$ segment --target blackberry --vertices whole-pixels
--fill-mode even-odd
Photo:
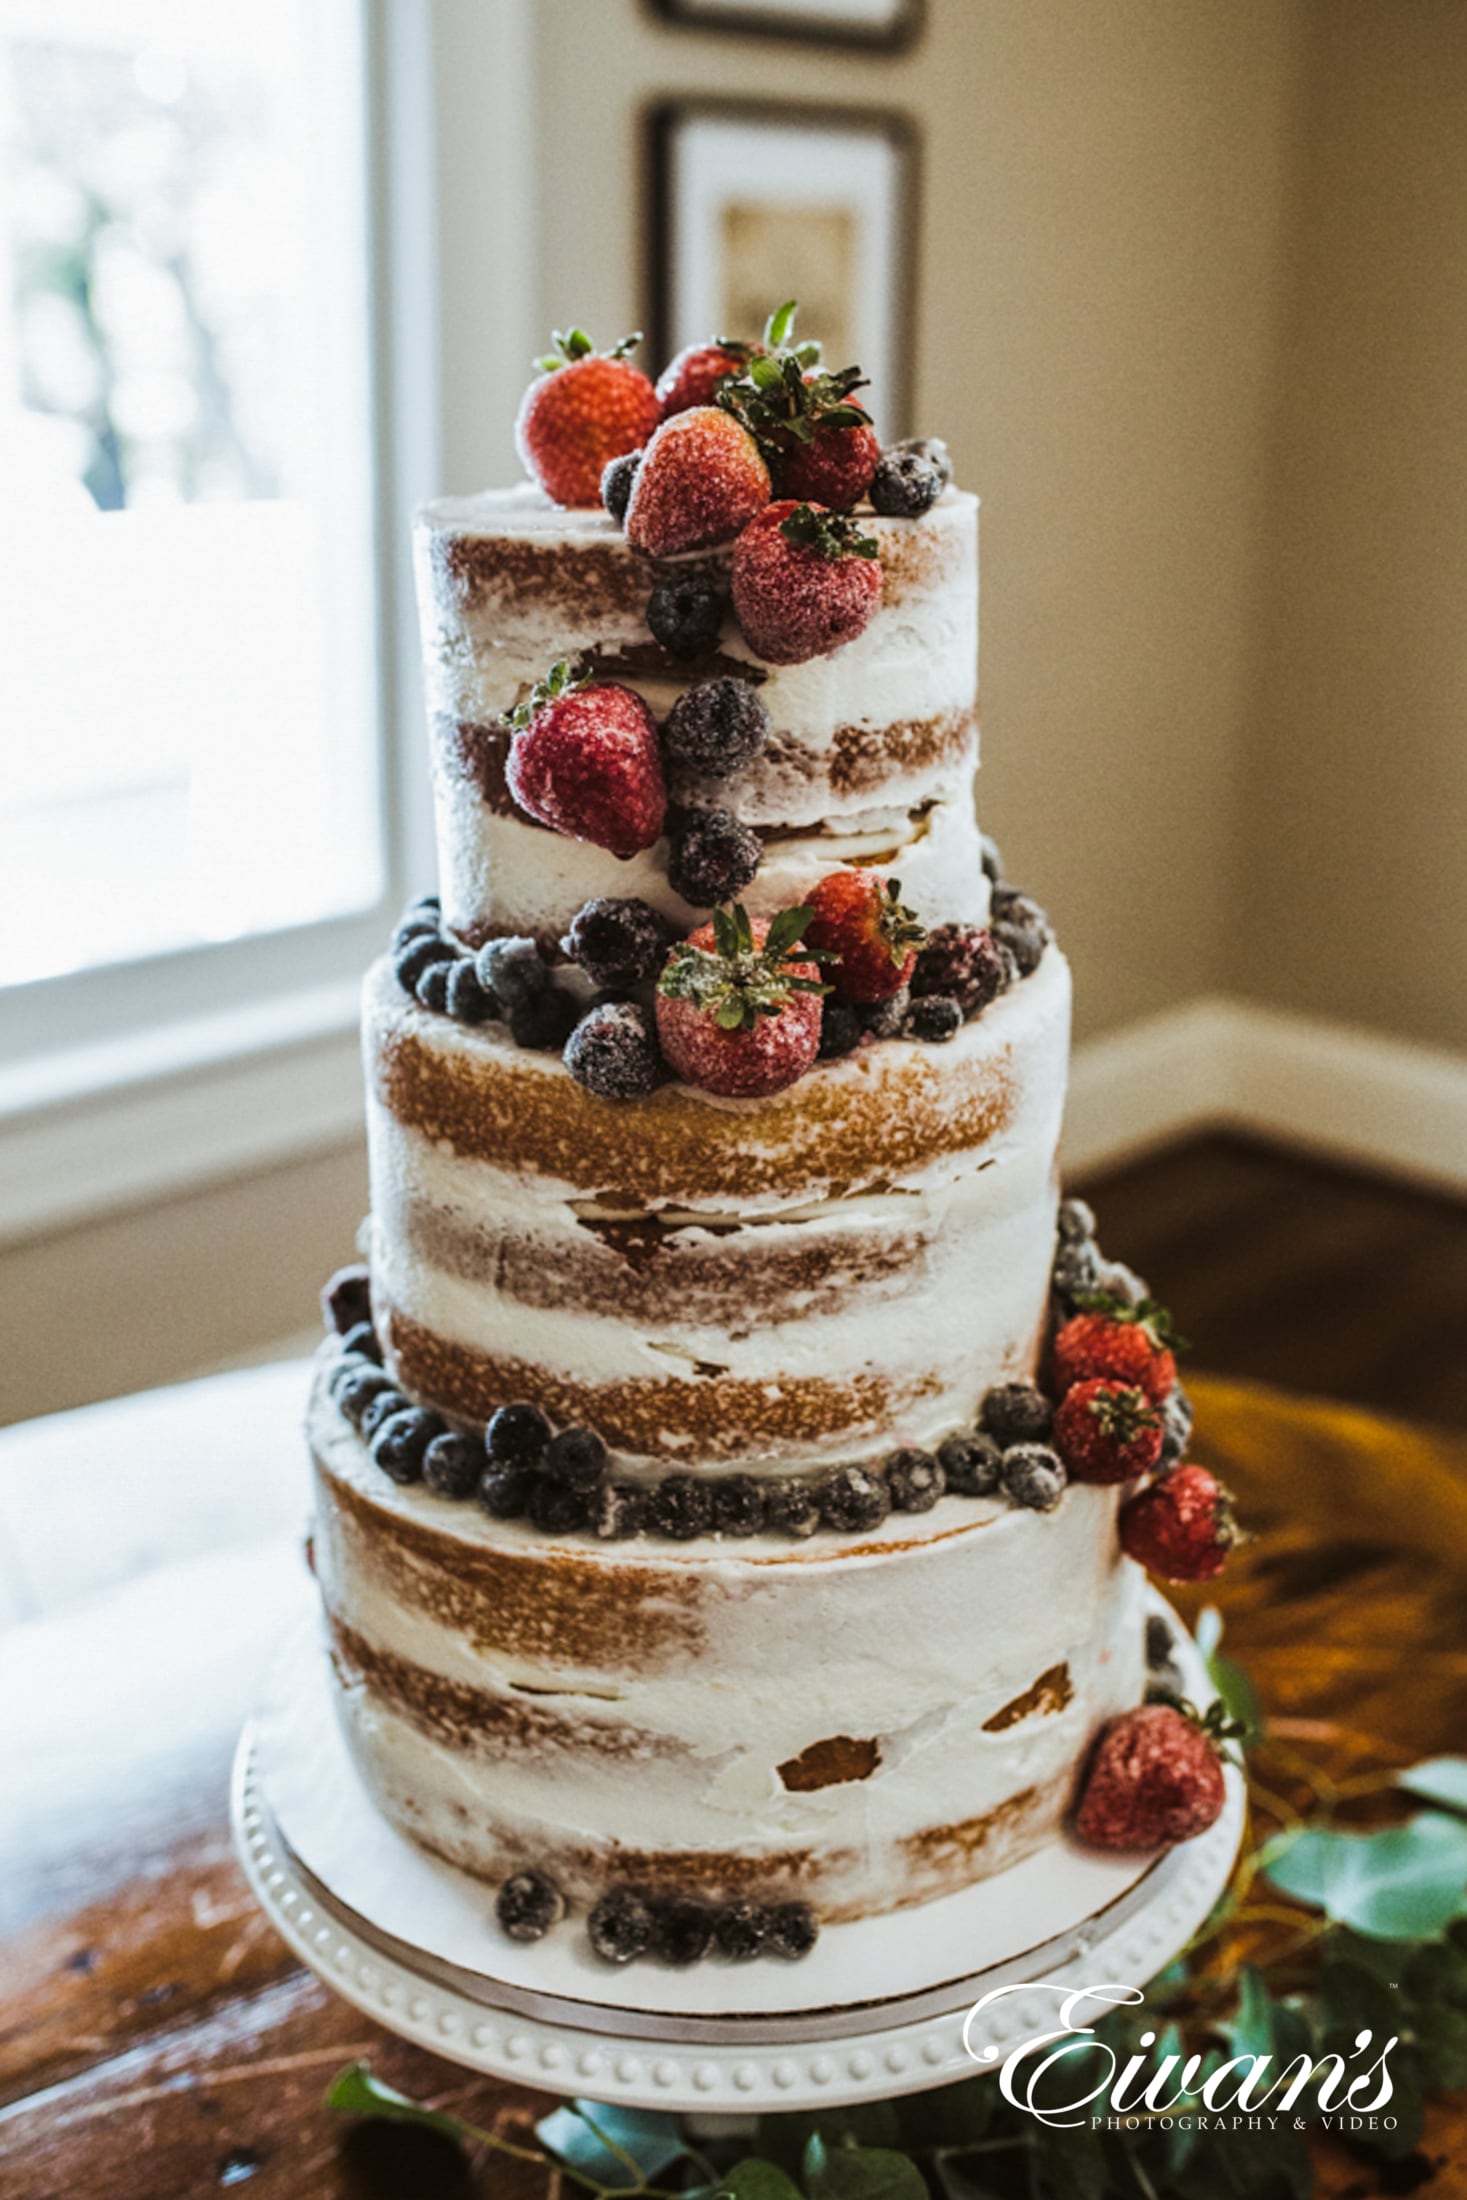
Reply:
[[[647,1520],[647,1493],[636,1486],[608,1480],[593,1495],[590,1523],[593,1533],[602,1540],[624,1540],[642,1534]]]
[[[588,1917],[588,1933],[593,1952],[604,1961],[617,1964],[626,1963],[644,1954],[652,1940],[653,1921],[651,1908],[642,1895],[630,1887],[621,1886],[610,1889],[594,1905]]]
[[[390,1378],[380,1370],[365,1366],[344,1383],[337,1393],[337,1404],[344,1418],[361,1433],[365,1434],[364,1422],[367,1411],[376,1400],[385,1395],[391,1395],[398,1410],[406,1403],[397,1392]]]
[[[432,963],[420,973],[414,989],[415,997],[422,1007],[434,1014],[446,1014],[449,980],[452,964],[446,961]]]
[[[1024,927],[1004,922],[995,922],[992,927],[992,935],[996,943],[1011,955],[1017,977],[1021,979],[1032,975],[1042,959],[1046,942],[1041,934]]]
[[[378,1433],[388,1421],[410,1409],[410,1400],[393,1386],[389,1385],[368,1403],[356,1423],[358,1434],[369,1447],[373,1444]]]
[[[812,1535],[820,1524],[821,1512],[818,1496],[813,1486],[805,1482],[791,1480],[770,1482],[765,1491],[765,1525],[768,1530],[797,1539],[805,1539]]]
[[[551,1480],[545,1473],[532,1477],[528,1500],[528,1515],[534,1527],[543,1533],[557,1535],[579,1532],[590,1524],[593,1495],[590,1490]]]
[[[552,1438],[544,1455],[543,1470],[552,1483],[584,1492],[594,1489],[605,1477],[609,1463],[606,1445],[594,1430],[584,1425],[577,1425],[562,1430]]]
[[[475,1495],[485,1469],[485,1455],[481,1440],[465,1432],[450,1430],[432,1439],[423,1455],[422,1477],[425,1487],[435,1494],[449,1499],[463,1500]]]
[[[598,897],[584,904],[573,920],[561,947],[598,987],[623,990],[656,977],[661,967],[670,936],[665,920],[648,903],[635,897]]]
[[[674,1540],[689,1541],[710,1533],[713,1520],[713,1496],[708,1484],[689,1475],[675,1474],[662,1479],[650,1493],[648,1503],[649,1526],[657,1533]]]
[[[1070,1303],[1097,1289],[1100,1265],[1097,1247],[1091,1242],[1081,1240],[1060,1244],[1053,1267],[1051,1281],[1053,1290],[1061,1300]]]
[[[923,1043],[937,1044],[949,1042],[955,1038],[964,1021],[963,1011],[958,1001],[949,995],[933,994],[914,999],[904,1022],[903,1031],[905,1036]]]
[[[1173,1648],[1173,1636],[1169,1622],[1159,1614],[1152,1614],[1147,1617],[1145,1629],[1145,1657],[1148,1668],[1156,1668],[1171,1663]]]
[[[553,1433],[550,1421],[540,1408],[530,1403],[517,1402],[499,1408],[490,1418],[485,1433],[485,1445],[489,1460],[493,1465],[525,1469],[537,1467],[543,1459]]]
[[[394,974],[402,990],[409,995],[414,994],[420,977],[430,967],[455,960],[459,951],[436,932],[422,935],[410,942],[394,960]]]
[[[891,1498],[885,1482],[868,1468],[856,1463],[834,1469],[820,1481],[818,1492],[821,1519],[827,1527],[840,1532],[863,1532],[873,1529],[886,1518],[891,1508]]]
[[[901,1036],[911,1004],[911,993],[909,985],[903,985],[897,992],[885,1000],[865,1006],[862,1011],[865,1028],[877,1039],[893,1039]]]
[[[884,1462],[884,1474],[892,1506],[901,1512],[920,1513],[931,1510],[945,1490],[945,1472],[938,1459],[928,1452],[914,1448],[902,1448],[890,1454]]]
[[[564,1916],[566,1904],[560,1891],[546,1875],[532,1868],[516,1873],[502,1884],[495,1899],[495,1914],[500,1927],[511,1940],[522,1943],[537,1942]]]
[[[732,1961],[748,1961],[762,1952],[768,1936],[768,1915],[762,1905],[746,1899],[741,1899],[723,1906],[716,1915],[714,1926],[714,1940],[719,1953]]]
[[[721,1476],[712,1486],[712,1528],[715,1533],[732,1537],[748,1537],[760,1533],[765,1523],[765,1493],[759,1482],[747,1473]]]
[[[525,1049],[546,1052],[558,1052],[562,1050],[578,1019],[579,1010],[571,995],[563,989],[549,988],[545,992],[509,1010],[507,1020],[516,1045]]]
[[[603,470],[600,485],[601,501],[608,513],[618,526],[623,525],[642,455],[641,450],[634,450],[609,461]]]
[[[444,1431],[444,1424],[436,1414],[421,1408],[409,1407],[390,1417],[378,1427],[371,1446],[374,1463],[396,1484],[407,1485],[421,1479],[425,1453],[430,1443]]]
[[[1057,1218],[1057,1235],[1063,1243],[1074,1243],[1094,1240],[1097,1226],[1094,1212],[1084,1200],[1069,1196],[1060,1202]]]
[[[715,580],[706,573],[688,572],[661,581],[652,590],[646,609],[647,624],[655,639],[673,656],[685,660],[708,653],[718,640],[726,610],[725,595]]]
[[[798,1960],[809,1954],[816,1944],[819,1933],[818,1924],[810,1905],[796,1901],[772,1906],[766,1913],[765,1952],[786,1960]]]
[[[954,467],[948,447],[944,439],[936,437],[912,437],[901,439],[887,447],[889,452],[913,453],[934,467],[938,472],[944,487],[951,485],[954,478]]]
[[[533,1475],[530,1469],[491,1462],[480,1478],[476,1494],[479,1504],[495,1519],[510,1519],[522,1517],[528,1508]]]
[[[755,761],[765,748],[771,729],[771,717],[755,686],[747,680],[725,677],[695,685],[681,693],[662,725],[663,750],[676,763],[699,777],[718,779],[731,777]]]
[[[677,1898],[656,1903],[652,1910],[651,1954],[663,1962],[685,1968],[698,1962],[706,1955],[713,1941],[715,1914],[709,1906],[696,1900]]]
[[[342,1337],[342,1348],[345,1353],[355,1355],[380,1366],[382,1362],[382,1350],[370,1319],[363,1319]]]
[[[490,939],[479,951],[476,960],[476,971],[482,986],[496,999],[506,1016],[530,1003],[546,990],[548,974],[536,940],[522,935]]]
[[[1002,1476],[1005,1489],[1015,1503],[1030,1510],[1049,1511],[1058,1505],[1063,1495],[1066,1481],[1063,1465],[1055,1452],[1043,1444],[1032,1443],[1017,1445],[1005,1450],[1002,1461]]]
[[[991,916],[995,921],[1037,933],[1046,941],[1052,937],[1052,927],[1046,912],[1030,897],[1003,882],[994,888],[991,904]]]
[[[974,1015],[990,1004],[1006,987],[1009,966],[989,931],[970,924],[949,923],[934,928],[918,957],[910,982],[913,996],[948,996],[956,1000],[965,1017]]]
[[[482,985],[474,958],[464,957],[449,966],[445,999],[446,1012],[456,1021],[473,1027],[496,1017],[498,1010],[497,998]]]
[[[327,1328],[343,1336],[362,1322],[369,1322],[371,1317],[369,1271],[365,1265],[353,1264],[337,1270],[323,1287],[320,1297],[323,1320]]]
[[[659,1050],[652,1015],[635,1002],[605,1002],[585,1015],[572,1032],[564,1050],[565,1067],[578,1084],[596,1097],[613,1101],[628,1101],[646,1096],[667,1080],[668,1073]]]
[[[681,830],[674,836],[668,862],[668,879],[674,891],[694,909],[710,909],[735,900],[757,874],[764,846],[754,832],[740,823],[725,809],[687,811]]]
[[[1053,1404],[1035,1384],[1015,1382],[998,1386],[988,1392],[983,1399],[979,1417],[979,1426],[1004,1448],[1017,1444],[1043,1442],[1049,1435],[1054,1415]]]
[[[999,1487],[1001,1478],[1002,1450],[992,1438],[977,1431],[957,1433],[949,1437],[939,1446],[937,1456],[945,1476],[947,1488],[961,1495],[979,1497],[991,1495]]]
[[[873,509],[881,515],[915,518],[927,512],[943,492],[944,482],[939,468],[915,449],[888,450],[877,463],[868,492]]]
[[[1178,1464],[1185,1454],[1190,1442],[1193,1428],[1193,1411],[1189,1397],[1181,1384],[1177,1384],[1161,1408],[1163,1439],[1158,1469],[1165,1471]]]
[[[831,995],[824,998],[818,1055],[824,1059],[836,1059],[850,1054],[859,1045],[864,1027],[860,1013],[854,1005],[840,1001]]]
[[[980,838],[981,868],[993,887],[998,887],[1004,876],[1004,864],[1000,848],[990,835],[982,834]]]

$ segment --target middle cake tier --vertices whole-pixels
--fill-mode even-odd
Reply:
[[[680,1083],[614,1108],[586,1094],[555,1057],[516,1049],[502,1026],[463,1028],[405,998],[385,961],[368,978],[365,1018],[373,1212],[372,1305],[389,1367],[404,1390],[452,1418],[481,1426],[500,1405],[529,1399],[560,1424],[589,1422],[633,1479],[675,1471],[810,1472],[902,1443],[931,1447],[972,1422],[986,1389],[1034,1374],[1043,1339],[1054,1243],[1057,1150],[1065,1088],[1070,994],[1067,964],[1051,944],[1038,969],[940,1048],[892,1039],[816,1067],[788,1091],[757,1101],[721,1100]]]

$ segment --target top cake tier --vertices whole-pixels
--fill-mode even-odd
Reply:
[[[415,541],[434,767],[440,881],[445,925],[472,944],[510,932],[557,939],[582,903],[597,895],[638,895],[687,931],[705,912],[689,906],[669,884],[667,838],[629,860],[547,830],[518,807],[505,784],[509,713],[561,658],[636,689],[660,718],[685,687],[725,672],[758,681],[773,732],[758,761],[729,780],[669,779],[673,805],[724,807],[765,841],[765,856],[746,900],[757,915],[797,902],[818,878],[843,861],[898,873],[906,901],[927,921],[984,921],[988,899],[970,793],[977,756],[977,498],[951,489],[919,520],[862,515],[862,527],[877,540],[883,574],[881,604],[864,632],[834,653],[794,665],[764,665],[729,618],[714,650],[692,660],[674,658],[653,639],[645,615],[651,589],[670,573],[700,568],[726,573],[730,551],[659,561],[633,551],[603,509],[560,510],[530,486],[432,502],[418,514]]]

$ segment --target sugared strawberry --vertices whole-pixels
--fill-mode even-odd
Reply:
[[[1102,1730],[1088,1764],[1074,1824],[1077,1839],[1092,1847],[1127,1852],[1146,1852],[1190,1839],[1209,1828],[1221,1813],[1227,1795],[1215,1737],[1223,1731],[1214,1718],[1204,1724],[1169,1704],[1148,1704],[1113,1718]]]
[[[900,882],[868,869],[844,868],[824,877],[810,894],[811,919],[806,932],[807,944],[831,957],[830,983],[839,999],[868,1004],[893,997],[908,981],[926,936],[925,929],[900,900]]]
[[[881,455],[879,440],[865,408],[853,402],[853,392],[866,383],[859,366],[832,373],[812,364],[806,347],[788,344],[795,310],[792,304],[770,319],[765,348],[753,352],[741,373],[720,383],[716,400],[741,420],[763,447],[780,494],[846,511],[866,493]]]
[[[1220,1574],[1239,1535],[1228,1492],[1206,1469],[1194,1464],[1181,1466],[1122,1506],[1119,1518],[1120,1540],[1127,1554],[1163,1578],[1176,1583],[1209,1580]]]
[[[1052,1387],[1061,1394],[1075,1384],[1103,1376],[1138,1386],[1154,1404],[1163,1404],[1176,1384],[1176,1366],[1172,1347],[1184,1343],[1173,1334],[1167,1310],[1148,1298],[1133,1304],[1111,1293],[1093,1293],[1078,1301],[1082,1309],[1059,1330],[1052,1349]]]
[[[664,419],[690,408],[712,405],[719,385],[724,379],[742,371],[750,355],[751,346],[725,339],[688,346],[673,359],[657,380],[656,389]]]
[[[750,919],[741,904],[719,912],[672,949],[660,977],[656,1002],[658,1035],[665,1058],[684,1081],[721,1096],[756,1097],[777,1092],[794,1083],[815,1061],[820,1039],[822,986],[816,961],[800,944],[810,911],[804,907],[786,910],[767,923]]]
[[[658,428],[643,452],[623,524],[629,544],[656,558],[712,547],[731,539],[770,502],[771,489],[768,469],[753,438],[731,415],[715,407],[704,406],[677,413]]]
[[[1165,1434],[1161,1414],[1141,1388],[1106,1377],[1077,1382],[1067,1390],[1055,1414],[1051,1440],[1063,1459],[1072,1480],[1104,1485],[1124,1482],[1151,1471],[1159,1459]]]
[[[525,811],[563,835],[592,843],[625,859],[651,846],[660,837],[667,804],[655,720],[641,696],[617,683],[576,680],[568,663],[562,660],[510,717],[514,732],[505,769],[510,793]]]
[[[841,408],[861,415],[858,422],[840,426],[817,421],[808,441],[791,441],[777,470],[782,494],[803,500],[819,502],[834,510],[847,511],[866,494],[881,456],[881,445],[875,429],[860,407]]]
[[[649,377],[630,364],[626,355],[641,341],[640,332],[624,339],[610,353],[598,354],[583,331],[555,332],[556,351],[537,362],[543,372],[526,390],[515,425],[516,446],[523,465],[555,503],[565,506],[599,505],[603,472],[610,461],[646,443],[661,419],[661,406]]]
[[[781,500],[768,506],[742,531],[734,547],[731,569],[732,602],[744,637],[761,658],[772,664],[802,663],[848,644],[867,627],[881,598],[882,576],[878,544],[854,523],[817,505]]]

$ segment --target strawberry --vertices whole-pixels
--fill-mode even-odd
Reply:
[[[703,407],[714,403],[718,386],[727,376],[739,374],[747,361],[752,347],[729,339],[718,339],[685,347],[663,371],[655,386],[665,419],[692,407]]]
[[[1134,1305],[1113,1294],[1091,1293],[1076,1302],[1082,1310],[1060,1328],[1052,1349],[1053,1388],[1061,1394],[1075,1384],[1103,1376],[1138,1386],[1154,1404],[1163,1404],[1176,1384],[1176,1368],[1173,1347],[1184,1348],[1184,1341],[1174,1335],[1166,1310],[1148,1298]]]
[[[815,956],[799,945],[811,911],[805,907],[788,909],[768,922],[750,919],[741,904],[722,910],[671,950],[659,980],[656,1004],[658,1034],[664,1056],[684,1081],[721,1096],[756,1097],[780,1091],[795,1082],[815,1060],[820,1038],[823,992]]]
[[[661,407],[650,379],[630,363],[625,355],[641,341],[640,332],[627,337],[608,354],[597,354],[585,332],[554,333],[556,352],[536,362],[543,372],[525,391],[515,426],[516,446],[523,465],[555,503],[566,507],[599,505],[602,473],[611,460],[645,444],[661,420]]]
[[[808,442],[796,441],[787,449],[777,474],[784,495],[820,503],[836,510],[847,511],[867,493],[882,453],[877,431],[860,407],[845,408],[860,415],[860,422],[837,427],[818,421]]]
[[[881,454],[879,439],[865,409],[852,401],[852,393],[866,383],[858,366],[831,373],[811,361],[808,347],[789,345],[796,307],[791,303],[770,319],[765,346],[754,350],[739,373],[719,384],[716,400],[742,421],[763,447],[781,494],[847,511],[867,492]]]
[[[1140,1387],[1103,1377],[1074,1383],[1066,1392],[1054,1418],[1051,1441],[1063,1459],[1072,1480],[1096,1484],[1120,1483],[1151,1471],[1159,1458],[1165,1434],[1161,1415]]]
[[[833,651],[859,636],[874,615],[883,589],[878,545],[849,519],[833,515],[820,506],[783,500],[770,505],[742,531],[734,547],[731,569],[732,604],[747,642],[767,663],[793,665]]]
[[[617,683],[577,680],[562,660],[509,718],[514,731],[505,773],[511,795],[527,813],[562,834],[600,846],[625,859],[653,845],[661,834],[666,803],[656,723],[648,706],[637,693]]]
[[[768,469],[753,438],[731,415],[715,407],[699,406],[678,413],[661,424],[645,448],[633,485],[624,523],[628,544],[656,558],[713,547],[732,538],[769,503],[771,489]]]
[[[1228,1492],[1203,1467],[1183,1465],[1124,1504],[1119,1515],[1120,1540],[1127,1554],[1163,1578],[1175,1582],[1207,1581],[1219,1575],[1239,1534]]]
[[[844,868],[823,878],[810,894],[811,920],[806,933],[807,943],[833,958],[832,989],[839,999],[868,1004],[893,997],[908,982],[927,933],[901,901],[899,883],[871,870]]]
[[[1091,1847],[1142,1853],[1189,1839],[1211,1827],[1222,1811],[1226,1793],[1217,1742],[1227,1734],[1217,1706],[1203,1721],[1170,1704],[1152,1703],[1114,1717],[1102,1730],[1086,1768],[1074,1828],[1077,1838]]]

